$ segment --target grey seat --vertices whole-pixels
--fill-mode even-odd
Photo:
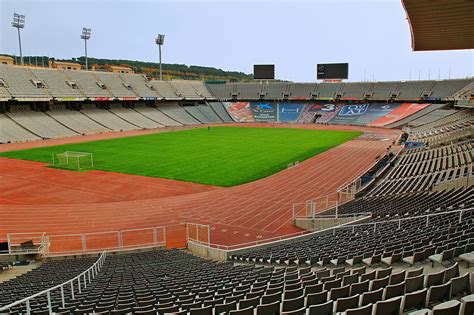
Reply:
[[[428,305],[432,305],[432,302],[444,301],[449,300],[450,296],[451,286],[451,282],[447,282],[449,283],[438,285],[434,285],[429,288],[428,291],[427,299]]]
[[[405,294],[403,300],[402,312],[407,312],[414,309],[422,309],[427,307],[426,302],[426,298],[428,290],[426,288],[421,290]]]
[[[326,291],[325,289],[324,291],[316,293],[308,294],[308,296],[306,298],[306,307],[308,307],[312,305],[316,305],[321,304],[327,301],[328,293],[327,289]]]
[[[305,306],[305,299],[303,295],[302,296],[291,299],[283,300],[282,303],[282,312],[299,310],[301,308]]]
[[[393,265],[393,264],[401,261],[403,253],[395,253],[391,256],[381,258],[381,262],[389,266]]]
[[[433,315],[456,315],[460,314],[461,304],[459,301],[455,300],[451,300],[446,302],[437,305],[433,307],[432,312]],[[470,314],[468,313],[463,313],[466,314]]]
[[[424,277],[422,273],[421,275],[412,277],[408,277],[405,279],[406,285],[406,293],[408,293],[420,290],[424,287]]]
[[[386,287],[389,283],[390,277],[388,276],[384,277],[386,278],[376,279],[372,280],[370,285],[370,289],[371,291]]]
[[[369,280],[368,280],[357,283],[351,284],[350,293],[350,295],[361,294],[368,291],[370,282]]]
[[[373,305],[371,304],[369,304],[358,308],[350,309],[346,310],[345,315],[372,315],[373,309]]]
[[[391,275],[392,271],[392,267],[390,267],[388,268],[377,269],[376,272],[376,279],[379,279],[384,278]]]
[[[280,302],[278,301],[275,302],[266,304],[261,304],[257,306],[256,311],[256,315],[274,315],[279,313],[280,309]]]
[[[441,271],[436,273],[428,274],[425,278],[425,280],[424,287],[428,288],[433,285],[439,285],[443,283],[444,278],[445,274],[445,270],[443,270]]]
[[[323,290],[323,284],[321,283],[317,284],[311,285],[305,287],[304,291],[304,295],[306,296],[311,293],[315,293],[322,292]]]
[[[405,282],[401,282],[401,283],[386,286],[384,290],[384,300],[399,296],[403,296],[405,293]]]
[[[445,270],[445,274],[444,276],[443,283],[445,283],[452,279],[452,278],[460,276],[459,275],[459,265],[457,261],[455,264]]]
[[[343,312],[349,309],[357,308],[359,305],[359,300],[360,296],[359,295],[356,295],[352,296],[343,298],[339,298],[336,302],[335,311],[338,312]]]
[[[425,256],[425,250],[422,250],[414,252],[413,256],[404,257],[402,260],[403,262],[407,263],[411,266],[417,262],[419,262],[423,260]]]
[[[230,315],[254,315],[254,307],[250,306],[250,307],[242,309],[236,310],[232,310],[227,313]],[[212,313],[210,314],[212,315]]]
[[[461,299],[462,305],[461,315],[462,314],[474,314],[474,294],[473,294],[466,296]]]
[[[460,260],[465,261],[467,264],[467,268],[470,268],[470,265],[474,263],[474,252],[470,252],[468,253],[460,254],[459,256]]]
[[[327,301],[327,302],[315,305],[311,305],[308,310],[308,315],[333,315],[334,303],[332,300]]]
[[[346,285],[338,288],[334,288],[329,291],[329,300],[333,300],[335,301],[340,298],[348,297],[350,294],[350,285]]]
[[[380,289],[373,291],[363,293],[360,298],[360,306],[364,306],[369,304],[373,304],[377,302],[378,301],[382,300],[383,296],[383,288],[380,288]]]
[[[438,263],[441,264],[445,261],[451,260],[453,259],[454,249],[447,249],[449,250],[444,250],[443,252],[439,254],[435,254],[428,257],[428,258],[432,263],[432,267],[434,267],[434,263]]]
[[[192,315],[213,315],[213,306],[209,305],[210,306],[206,306],[199,308],[192,308],[189,310],[189,314]]]
[[[451,284],[451,289],[450,296],[451,298],[456,297],[465,293],[467,294],[471,294],[472,286],[470,277],[470,273],[466,273],[465,275],[457,277],[455,277],[450,280]]]
[[[396,273],[394,273],[390,275],[390,279],[389,284],[392,285],[400,283],[404,281],[405,281],[406,275],[406,270],[403,270],[403,271]]]
[[[406,278],[411,277],[413,277],[418,276],[423,274],[423,272],[424,268],[422,267],[418,268],[413,270],[407,271]]]
[[[256,296],[258,297],[252,297],[254,298],[240,300],[239,305],[239,309],[244,309],[250,307],[256,307],[260,302],[260,297]]]
[[[363,257],[362,255],[357,255],[350,259],[348,259],[344,262],[350,266],[354,266],[362,263]]]
[[[373,315],[399,315],[400,313],[401,304],[402,300],[402,297],[397,297],[383,301],[380,301],[376,302],[374,306]]]

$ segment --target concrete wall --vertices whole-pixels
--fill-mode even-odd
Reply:
[[[315,231],[319,231],[330,228],[340,225],[349,223],[363,218],[363,216],[357,216],[359,217],[334,218],[319,218],[315,219],[309,218],[297,218],[294,223],[298,227],[308,230]]]

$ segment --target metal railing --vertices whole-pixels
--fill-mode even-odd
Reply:
[[[314,235],[322,233],[333,233],[335,236],[336,230],[342,229],[350,229],[353,231],[359,227],[370,226],[375,232],[379,226],[390,223],[397,223],[400,229],[402,222],[411,220],[424,219],[426,220],[426,226],[429,226],[430,218],[436,217],[441,215],[454,214],[458,213],[460,223],[462,220],[462,215],[467,212],[474,210],[474,208],[469,208],[467,209],[463,209],[439,212],[423,215],[391,220],[369,222],[352,224],[352,222],[343,224],[323,230],[315,231],[308,231],[308,230],[276,237],[264,239],[257,241],[225,246],[226,245],[214,244],[212,243],[207,246],[211,248],[229,252],[235,251],[248,250],[263,245],[276,244],[281,241],[287,241],[305,236]]]
[[[70,291],[71,297],[74,301],[75,295],[75,289],[79,293],[81,293],[83,289],[87,287],[97,275],[102,267],[105,261],[106,257],[106,252],[104,251],[93,265],[83,272],[77,276],[63,283],[53,287],[47,289],[23,299],[17,301],[5,306],[0,307],[0,313],[11,310],[14,307],[20,305],[25,304],[25,310],[27,315],[31,315],[31,310],[30,301],[41,296],[46,295],[47,299],[47,305],[49,313],[53,313],[53,309],[51,296],[51,292],[59,289],[61,293],[61,304],[64,309],[66,306],[66,299],[64,287],[69,286],[71,290]]]

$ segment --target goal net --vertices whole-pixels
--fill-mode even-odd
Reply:
[[[53,165],[57,167],[73,169],[79,170],[84,169],[88,169],[93,168],[94,164],[93,159],[93,154],[86,152],[81,152],[67,151],[62,153],[57,154],[53,154]]]

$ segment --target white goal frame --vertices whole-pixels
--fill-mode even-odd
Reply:
[[[59,167],[63,166],[67,166],[68,168],[80,170],[84,168],[81,164],[81,159],[86,158],[88,162],[87,168],[94,168],[94,163],[93,154],[88,152],[66,151],[62,153],[52,154],[53,166],[57,166]]]

